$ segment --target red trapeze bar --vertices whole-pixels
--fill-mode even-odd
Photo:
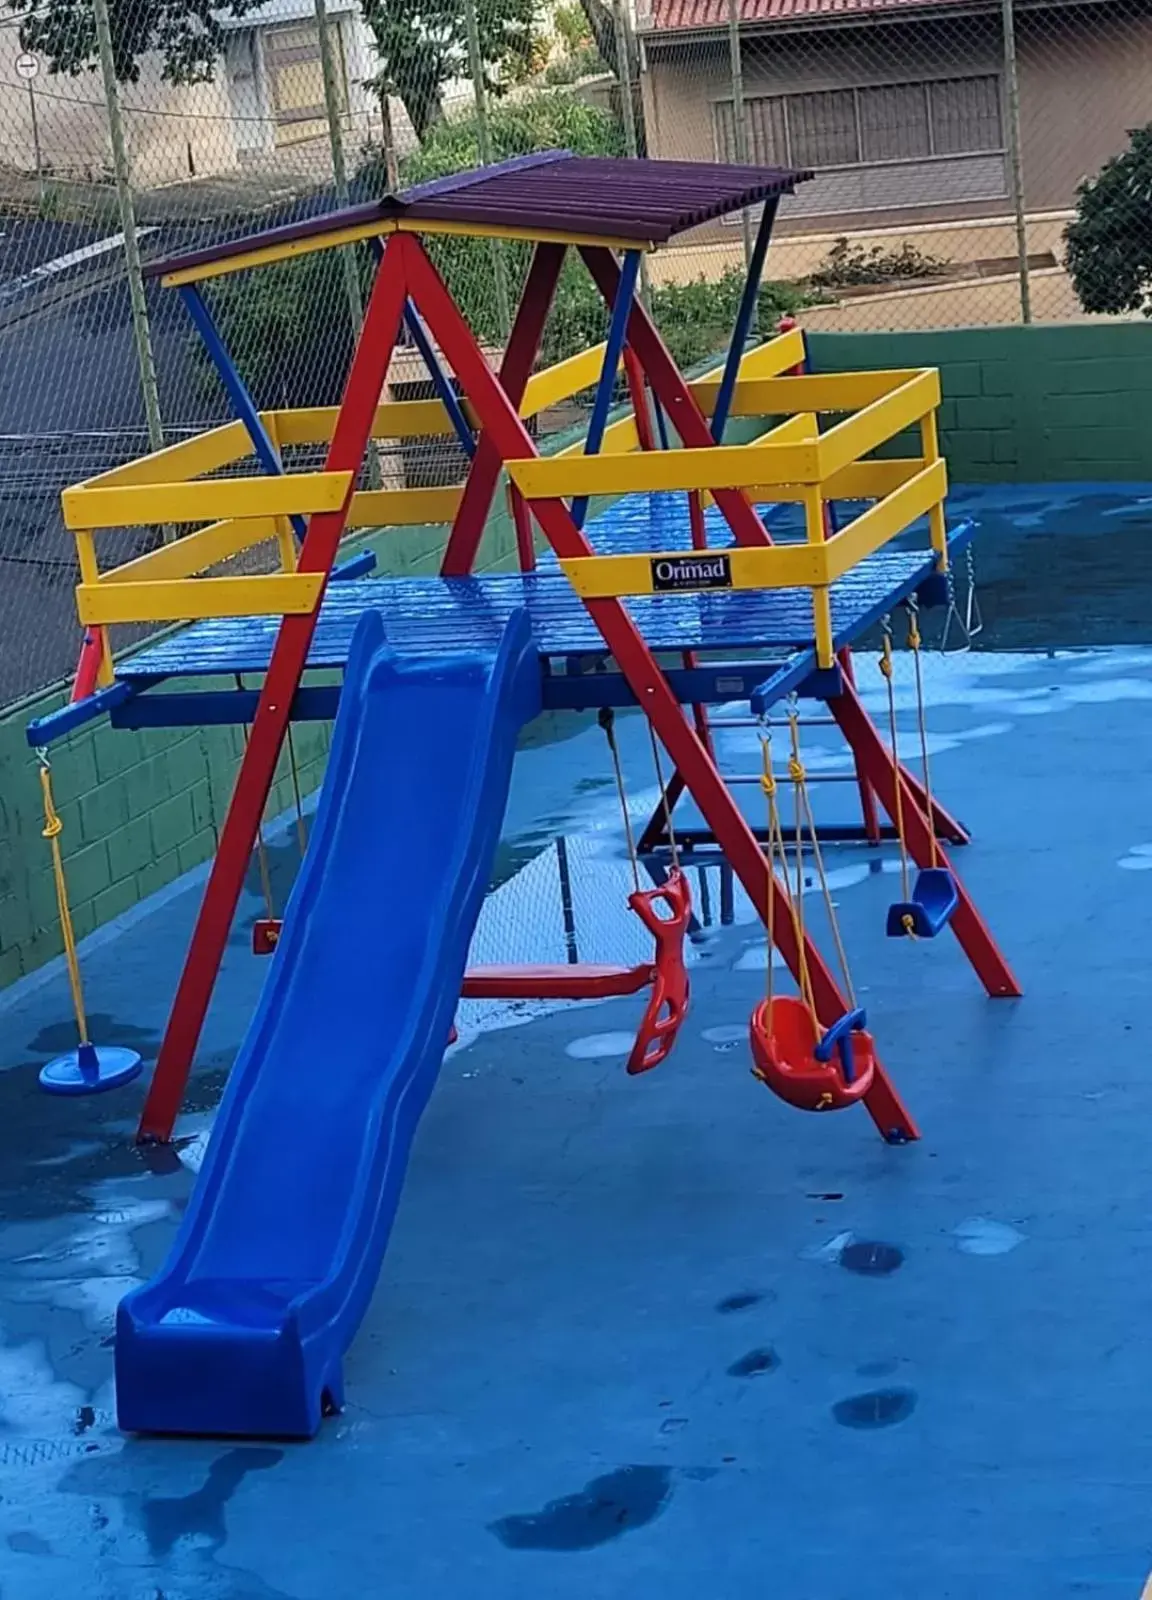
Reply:
[[[312,613],[285,617],[280,626],[241,764],[138,1130],[138,1139],[168,1141],[172,1132],[245,877],[319,611],[319,600]],[[323,470],[356,474],[362,463],[399,328],[406,292],[402,256],[395,248],[401,236],[391,238],[381,258]],[[330,573],[350,506],[350,493],[340,510],[313,515],[299,553],[298,572]]]
[[[546,243],[537,244],[501,365],[499,382],[512,405],[519,408],[535,363],[567,246]],[[500,477],[503,460],[483,426],[441,564],[441,576],[450,577],[468,576],[472,571]],[[517,537],[522,568],[525,561],[524,530],[517,521]],[[531,547],[530,520],[527,544]]]
[[[664,675],[621,601],[609,599],[584,601],[625,677],[687,785],[763,921],[767,926],[769,893],[773,898],[777,945],[794,976],[800,974],[799,949],[791,922],[789,901],[774,874],[769,874],[752,828],[740,812],[699,737],[687,723]],[[488,368],[470,330],[415,235],[397,235],[407,258],[407,273],[414,296],[503,460],[531,458],[538,453],[518,414]],[[865,1104],[885,1138],[908,1139],[919,1137],[914,1123],[878,1061]],[[562,502],[530,501],[533,513],[560,558],[591,555],[591,545],[576,526]],[[817,1011],[823,1027],[829,1027],[849,1009],[819,951],[805,938],[805,958]],[[655,389],[655,379],[644,348],[633,342]],[[689,395],[691,410],[706,431],[703,419]],[[653,353],[651,339],[644,339],[648,353]],[[764,529],[756,521],[761,543]]]
[[[960,897],[950,924],[968,958],[990,997],[1018,997],[1023,992],[971,899],[939,845],[934,848],[929,825],[922,802],[907,781],[903,780],[901,809],[909,853],[920,868],[938,866],[950,870]],[[863,707],[854,689],[846,687],[844,692],[827,703],[851,748],[857,753],[868,780],[893,822],[896,817],[896,768],[891,755]]]

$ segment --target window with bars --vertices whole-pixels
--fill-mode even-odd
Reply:
[[[747,158],[755,164],[809,167],[820,169],[922,160],[940,156],[974,155],[1003,150],[999,81],[995,74],[870,87],[850,88],[776,96],[751,96],[745,100],[745,141]],[[737,157],[733,103],[723,101],[713,104],[716,158],[733,162]]]

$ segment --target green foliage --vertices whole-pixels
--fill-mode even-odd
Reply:
[[[1065,229],[1066,266],[1082,308],[1089,313],[1120,313],[1138,311],[1152,316],[1152,123],[1130,132],[1128,149],[1107,161],[1096,177],[1085,181],[1078,190],[1075,219]]]
[[[563,55],[547,64],[544,73],[544,82],[551,86],[571,85],[585,78],[605,73],[605,64],[596,45],[590,42],[572,53]]]
[[[239,18],[259,8],[266,0],[170,0],[109,0],[108,8],[116,75],[121,82],[136,82],[139,76],[139,58],[151,49],[161,52],[163,76],[172,83],[210,82],[225,43],[221,17]],[[22,48],[45,56],[50,73],[76,76],[97,66],[98,52],[93,8],[89,0],[4,0],[7,10],[21,14],[19,37]]]
[[[468,40],[463,0],[361,0],[362,15],[374,38],[382,66],[375,83],[380,92],[393,92],[402,99],[419,141],[443,123],[442,88],[448,81],[468,76]],[[490,94],[500,95],[505,82],[521,82],[535,61],[538,0],[486,0],[476,8],[481,54],[486,70],[486,86]]]
[[[556,6],[553,12],[553,23],[567,54],[575,54],[586,46],[594,43],[592,32],[585,14],[578,0],[567,0]]]
[[[815,288],[838,288],[884,283],[895,280],[925,278],[939,275],[948,268],[950,262],[922,251],[909,241],[904,241],[898,250],[887,250],[877,244],[868,249],[842,235],[833,244],[822,266],[809,276],[808,283]]]

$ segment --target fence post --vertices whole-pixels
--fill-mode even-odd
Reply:
[[[1023,324],[1031,324],[1032,316],[1020,130],[1020,105],[1015,34],[1014,0],[1001,0],[1004,72],[1004,96],[1011,189],[1014,213],[1021,317]]]
[[[470,73],[473,82],[478,144],[481,164],[484,168],[493,164],[493,155],[488,122],[482,46],[475,0],[464,0],[464,8]],[[493,267],[498,319],[502,337],[506,342],[511,330],[511,307],[504,255],[499,240],[491,239],[489,243]]]
[[[336,69],[329,30],[326,0],[313,0],[318,32],[323,86],[336,200],[341,207],[349,204],[349,190],[343,142],[343,135]],[[359,329],[363,310],[354,248],[346,245],[339,250],[354,339]]]
[[[728,0],[728,31],[730,66],[733,101],[734,156],[740,165],[748,164],[744,90],[740,33],[740,0]],[[751,219],[748,208],[744,208],[741,214],[744,256],[746,269],[751,265],[754,241]]]
[[[633,41],[625,8],[625,0],[612,0],[612,8],[618,84],[621,98],[621,112],[626,154],[633,159],[639,156],[640,146],[636,117],[635,88],[632,72],[632,64],[634,57]],[[642,256],[640,266],[639,296],[643,304],[651,308],[651,285],[647,256]]]
[[[150,449],[157,450],[163,447],[164,437],[149,319],[141,266],[130,171],[120,107],[107,0],[93,0],[94,19],[107,115],[115,184],[121,224],[133,333]],[[171,530],[165,528],[165,539],[172,536]]]

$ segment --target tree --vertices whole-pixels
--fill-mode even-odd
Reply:
[[[1137,311],[1152,317],[1152,123],[1129,133],[1129,149],[1107,161],[1096,177],[1083,181],[1077,192],[1076,216],[1065,231],[1066,266],[1084,311],[1113,314]]]
[[[149,50],[161,52],[163,77],[176,84],[209,81],[225,44],[221,17],[240,17],[260,7],[266,0],[152,0],[109,0],[108,8],[116,76],[121,82],[135,82],[139,75],[139,58]],[[22,48],[45,56],[49,72],[74,76],[94,68],[99,60],[93,7],[88,0],[4,0],[8,10],[22,14],[19,35]]]
[[[374,82],[378,93],[394,93],[402,100],[418,139],[423,142],[430,131],[444,120],[443,91],[445,84],[468,75],[468,44],[464,0],[362,0],[362,13],[376,44],[382,68]],[[481,53],[486,69],[485,87],[491,95],[501,94],[505,81],[521,81],[535,61],[537,0],[475,0]]]

